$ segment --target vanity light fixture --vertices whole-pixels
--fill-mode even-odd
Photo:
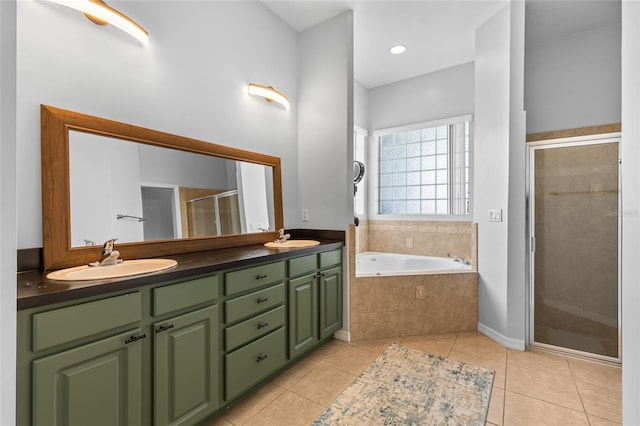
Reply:
[[[147,47],[150,39],[147,31],[137,23],[117,10],[107,5],[101,0],[48,0],[48,1],[72,8],[84,13],[87,18],[98,25],[102,25],[111,24],[135,38]]]
[[[398,55],[404,53],[406,50],[406,46],[402,45],[396,45],[391,48],[390,51],[391,54]]]
[[[271,102],[276,102],[283,106],[288,111],[290,105],[287,97],[282,93],[270,86],[265,86],[257,84],[249,83],[248,90],[249,94],[264,97],[266,101]]]

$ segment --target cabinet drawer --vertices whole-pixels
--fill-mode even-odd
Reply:
[[[213,301],[218,298],[218,276],[207,277],[154,289],[153,293],[154,309],[154,315],[160,315],[199,304],[204,302]]]
[[[225,276],[225,295],[232,295],[264,285],[284,280],[285,274],[285,269],[284,262],[278,262],[226,273]]]
[[[316,253],[311,255],[305,256],[289,260],[289,278],[304,274],[312,272],[317,268],[317,257]]]
[[[45,312],[33,315],[33,348],[34,352],[89,336],[140,321],[142,316],[141,294],[136,292],[119,296]]]
[[[239,394],[277,370],[285,364],[285,351],[286,345],[284,327],[248,345],[225,356],[226,381],[225,394],[226,399],[229,400]]]
[[[320,253],[320,267],[323,268],[330,266],[336,265],[342,262],[342,249],[338,249],[333,251],[328,252]]]
[[[225,302],[225,322],[230,323],[245,318],[283,303],[285,298],[285,291],[284,284],[280,284],[250,294],[232,299]]]
[[[264,335],[283,326],[285,322],[285,309],[283,305],[277,308],[251,318],[231,327],[227,328],[225,332],[226,340],[226,350],[230,351],[247,342]]]

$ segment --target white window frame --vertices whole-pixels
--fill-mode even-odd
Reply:
[[[368,195],[368,218],[372,220],[379,220],[454,221],[469,221],[473,216],[473,205],[472,201],[473,197],[473,139],[473,114],[465,115],[406,125],[395,127],[378,129],[373,132],[373,140],[369,147],[369,170]],[[450,214],[446,215],[440,214],[379,214],[379,152],[380,136],[394,133],[405,132],[446,125],[457,124],[463,122],[469,122],[469,182],[470,206],[468,214]]]

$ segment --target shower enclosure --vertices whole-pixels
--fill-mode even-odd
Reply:
[[[531,246],[530,343],[604,359],[620,361],[619,260],[619,160],[617,135],[596,136],[539,142],[530,145],[530,224]]]

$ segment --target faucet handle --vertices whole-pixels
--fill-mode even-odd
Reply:
[[[113,250],[115,246],[115,242],[117,239],[118,238],[114,238],[107,240],[103,245],[103,255],[107,255],[111,253]]]

